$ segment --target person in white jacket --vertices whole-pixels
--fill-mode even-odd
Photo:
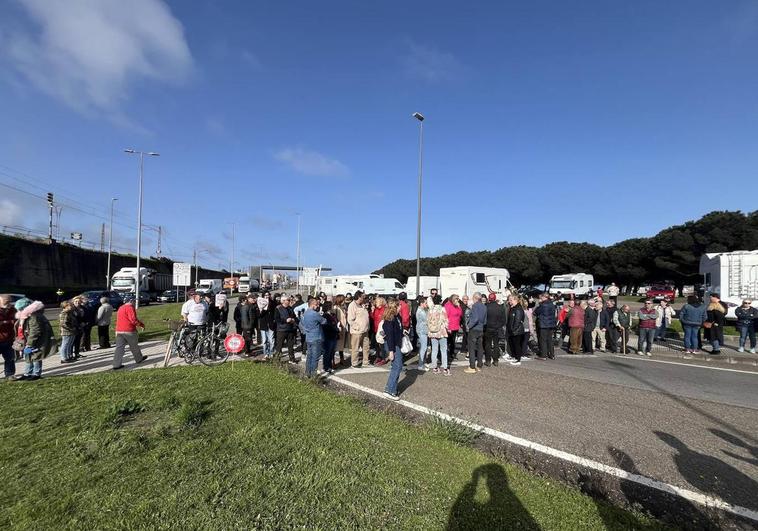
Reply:
[[[674,314],[673,308],[669,306],[668,301],[662,300],[656,310],[656,327],[655,340],[665,340],[667,328],[671,325]]]
[[[109,335],[109,331],[113,313],[114,310],[107,297],[102,297],[100,300],[100,305],[97,312],[96,321],[98,332],[98,340],[100,348],[110,348]]]

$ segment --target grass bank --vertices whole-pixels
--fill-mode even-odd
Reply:
[[[186,367],[46,379],[33,384],[17,382],[0,385],[0,438],[5,443],[0,462],[4,486],[0,493],[0,528],[46,529],[180,528],[185,529],[379,528],[396,529],[653,529],[656,522],[603,504],[551,480],[540,478],[456,442],[465,442],[469,435],[437,421],[418,428],[395,417],[367,409],[354,399],[339,396],[266,366],[229,362],[217,369]]]
[[[149,340],[168,339],[171,332],[165,319],[177,320],[181,318],[180,314],[182,303],[168,303],[166,304],[142,306],[138,311],[138,317],[146,326],[145,331],[140,331],[139,334],[140,341]],[[116,316],[114,311],[114,315],[111,323],[110,332],[111,342],[113,342],[115,335]],[[50,320],[57,339],[60,338],[60,330],[58,320]],[[91,341],[93,345],[98,345],[97,327],[93,327],[91,334]]]

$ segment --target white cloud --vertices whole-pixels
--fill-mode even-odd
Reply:
[[[273,155],[276,159],[286,164],[292,169],[298,172],[306,175],[340,177],[345,177],[349,175],[349,171],[346,165],[335,159],[331,159],[316,151],[306,149],[299,147],[282,149]]]
[[[121,115],[119,107],[129,98],[129,84],[144,79],[175,83],[186,79],[192,68],[192,57],[184,35],[183,27],[161,0],[68,0],[64,2],[44,0],[18,0],[28,15],[34,27],[6,32],[0,44],[3,54],[15,71],[41,91],[82,112],[100,111],[118,121]]]
[[[22,210],[20,205],[8,199],[2,199],[0,202],[0,225],[15,225],[21,221],[21,216]]]
[[[453,54],[442,51],[430,45],[424,45],[409,40],[407,54],[403,59],[403,64],[406,74],[412,78],[428,82],[436,82],[452,80],[460,76],[463,71],[463,66]]]

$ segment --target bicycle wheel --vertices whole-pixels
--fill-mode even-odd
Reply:
[[[220,340],[210,337],[205,338],[199,343],[197,352],[200,362],[207,366],[216,366],[224,363],[229,358],[229,353]]]

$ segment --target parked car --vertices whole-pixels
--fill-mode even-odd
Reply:
[[[100,305],[100,299],[104,297],[107,298],[114,309],[118,309],[123,304],[123,300],[120,294],[115,291],[98,291],[88,291],[81,294],[79,296],[85,298],[85,305],[90,306],[94,306],[96,307]]]
[[[535,298],[542,294],[545,290],[543,286],[543,289],[536,286],[526,285],[521,287],[516,291],[521,295],[528,298]]]
[[[654,284],[651,288],[647,290],[646,297],[655,301],[659,301],[664,300],[668,302],[673,302],[676,297],[675,286],[668,284]]]
[[[166,290],[161,293],[157,299],[161,302],[177,302],[177,289],[171,290]],[[185,301],[185,293],[184,289],[178,289],[179,297],[179,301]]]

